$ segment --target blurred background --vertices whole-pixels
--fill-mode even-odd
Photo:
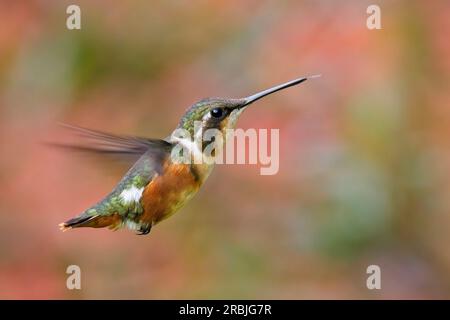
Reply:
[[[207,1],[166,0],[154,1],[2,1],[0,10],[0,298],[116,299],[247,298],[261,299],[352,298],[387,299],[450,298],[450,85],[450,3],[446,1],[239,1],[235,0]],[[128,168],[110,161],[49,148],[42,142],[64,139],[65,132],[55,124],[63,122],[119,134],[165,137],[173,130],[187,107],[207,96],[242,97],[293,78],[319,73],[323,77],[267,98],[247,110],[241,118],[238,128],[280,128],[280,172],[273,176],[261,176],[257,165],[218,165],[200,193],[177,214],[158,226],[146,237],[135,236],[132,232],[84,229],[61,233],[56,225],[89,207],[108,193]],[[82,290],[67,290],[65,268],[74,263],[82,268]],[[81,30],[66,29],[66,8],[70,3],[81,6]],[[381,267],[382,290],[366,289],[366,267],[373,264]],[[368,30],[366,24],[368,5],[380,5],[382,30]]]

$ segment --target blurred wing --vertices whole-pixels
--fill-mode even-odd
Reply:
[[[64,124],[62,126],[70,130],[79,136],[86,140],[86,142],[81,144],[49,143],[51,145],[57,147],[75,151],[79,151],[98,154],[109,155],[122,158],[127,158],[127,160],[134,161],[150,150],[165,150],[172,145],[168,142],[163,140],[129,136],[121,136],[81,127]]]

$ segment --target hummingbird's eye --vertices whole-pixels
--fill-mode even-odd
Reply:
[[[215,118],[221,118],[223,114],[223,112],[222,108],[215,108],[210,111],[211,116]]]

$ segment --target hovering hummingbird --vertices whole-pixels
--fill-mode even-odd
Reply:
[[[140,235],[148,234],[153,226],[172,215],[193,197],[208,177],[215,163],[180,163],[172,159],[171,154],[174,147],[179,146],[187,147],[188,152],[203,152],[203,145],[196,149],[190,142],[174,136],[164,139],[153,139],[124,136],[119,136],[78,127],[71,127],[83,135],[96,140],[99,145],[89,146],[67,146],[72,148],[108,154],[133,156],[138,159],[110,194],[98,203],[79,215],[59,225],[61,230],[65,231],[72,228],[87,227],[100,228],[107,227],[114,230],[124,227],[134,231]],[[316,76],[300,78],[281,84],[242,99],[207,98],[196,103],[189,108],[182,118],[177,128],[187,130],[194,137],[194,123],[198,120],[204,130],[212,128],[224,132],[228,129],[234,129],[237,119],[250,104],[266,96],[278,91],[301,83]]]

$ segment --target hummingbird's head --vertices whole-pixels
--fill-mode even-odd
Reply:
[[[245,98],[237,99],[213,98],[208,98],[201,100],[190,107],[181,120],[178,127],[189,131],[190,135],[194,135],[194,130],[196,122],[201,123],[201,128],[205,131],[208,129],[217,129],[223,132],[226,129],[233,129],[235,126],[238,118],[243,111],[253,102],[273,93],[281,90],[301,83],[311,78],[317,77],[316,75],[311,77],[305,77],[293,80],[283,84],[278,85]]]
[[[207,98],[202,100],[201,100],[191,106],[182,118],[179,124],[179,128],[183,128],[193,134],[194,126],[197,121],[205,132],[208,129],[217,129],[221,131],[228,128],[233,128],[238,117],[245,108],[245,101],[241,99]]]

